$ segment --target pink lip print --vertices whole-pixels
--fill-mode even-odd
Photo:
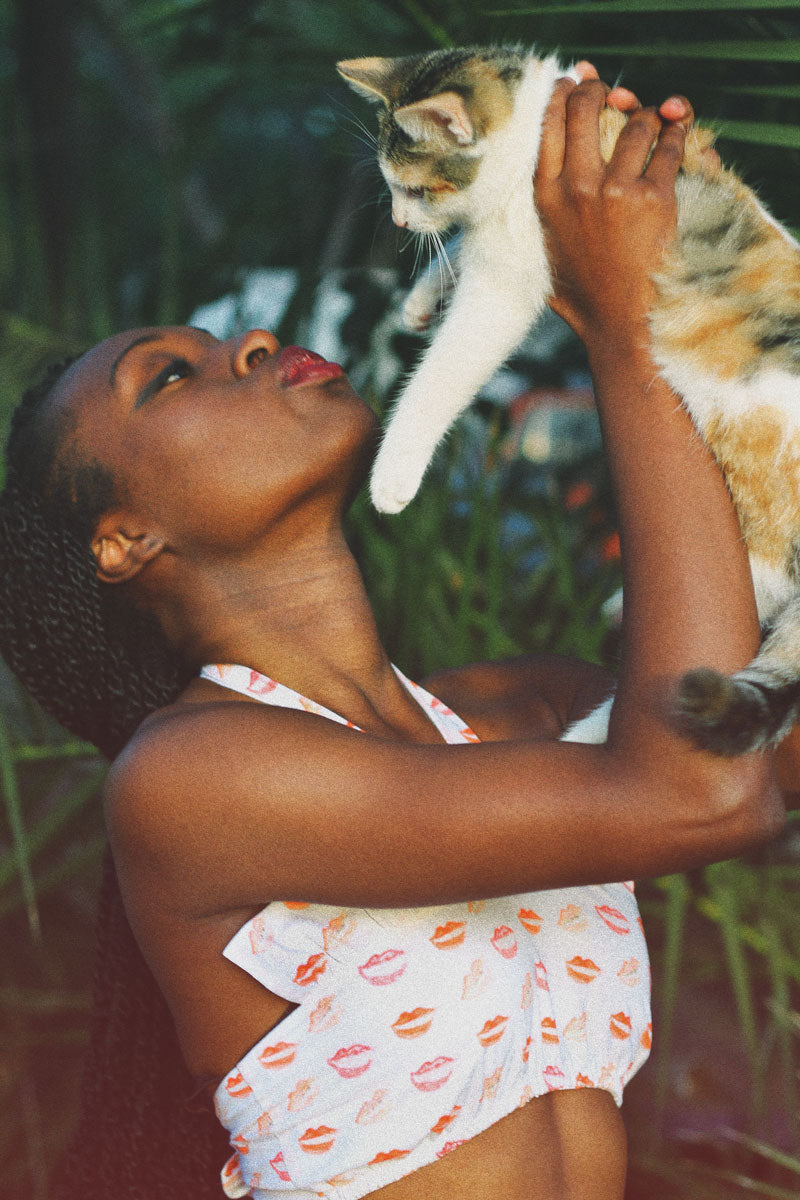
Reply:
[[[425,1092],[434,1091],[446,1084],[452,1074],[454,1067],[454,1060],[446,1056],[440,1056],[433,1060],[425,1062],[415,1071],[410,1076],[412,1084],[419,1090]]]
[[[630,933],[630,924],[628,918],[621,912],[617,909],[608,905],[595,906],[595,910],[600,917],[611,931],[621,935]]]
[[[565,1081],[566,1077],[564,1073],[558,1066],[550,1065],[544,1069],[543,1075],[548,1091],[559,1090],[565,1088]]]
[[[285,1159],[281,1150],[269,1161],[271,1165],[280,1179],[284,1182],[291,1182],[291,1176],[285,1168]]]
[[[255,695],[265,695],[274,690],[277,685],[275,681],[265,676],[254,670],[251,670],[249,682],[247,686],[247,691]]]
[[[392,1108],[392,1103],[388,1099],[388,1091],[384,1089],[378,1089],[373,1094],[371,1098],[364,1102],[355,1118],[355,1122],[359,1124],[371,1124],[384,1118]]]
[[[371,1052],[372,1048],[366,1045],[355,1044],[348,1047],[341,1047],[328,1061],[329,1065],[335,1069],[342,1078],[349,1079],[362,1075],[368,1070],[372,1063]]]
[[[309,1016],[309,1032],[320,1032],[333,1028],[341,1018],[343,1011],[341,1007],[335,1004],[335,996],[331,995],[321,998]]]
[[[640,966],[639,961],[635,958],[631,958],[624,961],[618,971],[617,976],[621,982],[631,987],[635,987],[639,985],[640,977],[639,970]]]
[[[546,968],[542,961],[537,961],[534,966],[536,985],[540,990],[549,991],[549,985]]]
[[[516,955],[518,947],[516,939],[512,929],[505,925],[495,928],[494,933],[490,939],[494,947],[503,958],[510,959]]]
[[[373,955],[362,965],[358,967],[358,971],[367,982],[376,986],[384,986],[393,983],[403,975],[407,965],[405,952],[399,949],[390,949],[378,954]]]
[[[440,1159],[464,1143],[468,1139],[458,1139],[446,1142],[439,1151],[436,1152],[437,1159]]]
[[[231,1139],[231,1145],[235,1146],[238,1152],[247,1155],[249,1152],[249,1143],[243,1134],[239,1134]]]

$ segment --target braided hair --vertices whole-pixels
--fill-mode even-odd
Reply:
[[[97,520],[119,498],[112,474],[97,462],[86,462],[67,446],[70,416],[53,412],[48,398],[73,359],[52,366],[40,384],[27,392],[13,415],[6,453],[6,485],[0,500],[0,653],[26,688],[67,730],[95,744],[109,759],[118,753],[146,715],[174,700],[188,680],[189,672],[152,618],[126,601],[122,590],[99,583],[89,543]],[[132,935],[123,908],[112,860],[107,854],[100,899],[92,1029],[82,1091],[82,1110],[75,1138],[52,1182],[52,1195],[62,1200],[220,1200],[219,1168],[226,1156],[226,1138],[183,1063],[170,1014]]]

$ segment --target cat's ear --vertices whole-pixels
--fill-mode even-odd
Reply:
[[[475,128],[464,101],[458,93],[447,91],[396,109],[392,115],[398,124],[413,140],[433,142],[445,149],[452,149],[454,143],[461,146],[472,144],[475,139]]]
[[[391,58],[367,57],[341,61],[336,64],[336,69],[342,77],[356,92],[372,102],[388,104],[392,101],[395,85],[398,77],[397,64],[399,60]]]

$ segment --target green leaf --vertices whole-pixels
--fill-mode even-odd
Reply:
[[[622,57],[690,58],[733,61],[800,62],[800,39],[786,39],[777,40],[704,42],[681,43],[662,41],[655,41],[645,45],[636,43],[594,46],[563,47],[564,54],[579,53],[585,57],[607,55]]]
[[[548,4],[529,7],[501,10],[492,10],[486,15],[501,16],[589,13],[593,15],[610,15],[629,16],[635,13],[653,13],[683,11],[693,14],[711,11],[733,11],[797,9],[797,0],[706,0],[700,3],[689,0],[610,0],[605,3],[584,2]]]
[[[766,122],[754,122],[730,119],[714,120],[713,125],[719,136],[727,139],[791,149],[800,149],[800,125],[794,125]]]
[[[21,799],[11,748],[4,726],[0,722],[0,785],[12,839],[12,850],[8,858],[12,867],[20,876],[31,935],[35,943],[39,943],[41,939],[41,927],[31,863],[31,854],[22,816]]]

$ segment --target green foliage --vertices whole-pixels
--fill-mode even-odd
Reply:
[[[781,220],[797,223],[800,111],[796,75],[800,30],[796,0],[671,0],[517,5],[429,0],[98,0],[73,6],[34,0],[0,0],[0,107],[5,135],[0,146],[0,426],[44,361],[77,351],[119,328],[185,318],[194,308],[234,287],[243,268],[286,266],[298,269],[301,282],[281,332],[292,336],[307,318],[322,275],[337,269],[396,268],[399,251],[371,158],[357,140],[356,123],[372,119],[335,78],[334,61],[359,54],[402,54],[454,43],[516,40],[576,56],[592,55],[611,83],[619,77],[649,104],[682,91],[720,132],[722,147]],[[800,870],[792,837],[757,861],[728,863],[639,888],[654,960],[655,1068],[633,1083],[628,1111],[634,1132],[631,1198],[714,1200],[797,1196],[800,939],[796,917]],[[614,521],[602,464],[595,456],[560,474],[543,474],[513,459],[505,415],[488,405],[461,424],[416,503],[398,519],[381,518],[360,497],[349,526],[389,649],[402,667],[419,676],[439,666],[550,648],[612,662],[616,641],[600,609],[618,583],[618,563],[602,554]],[[0,1158],[4,1196],[45,1198],[46,1172],[68,1137],[86,1028],[94,885],[103,842],[97,798],[104,768],[88,748],[65,737],[1,674],[0,772]],[[369,392],[378,393],[374,328],[380,315],[368,297],[350,318],[349,346]],[[562,362],[530,366],[531,383],[559,385],[583,370],[573,346]],[[699,1054],[719,1052],[696,1018],[705,1005],[723,1029],[724,1052],[695,1085]],[[589,482],[592,499],[581,508],[564,504],[575,482]],[[720,1129],[720,1112],[739,1132]]]

